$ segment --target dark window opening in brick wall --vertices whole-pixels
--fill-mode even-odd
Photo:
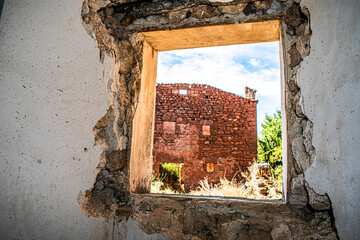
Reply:
[[[175,122],[166,122],[166,120],[163,124],[163,133],[174,134],[175,134]]]
[[[180,95],[187,95],[188,93],[189,92],[185,89],[180,89],[179,92]]]
[[[157,84],[156,99],[153,160],[154,158],[153,171],[157,177],[159,173],[158,168],[159,164],[168,162],[181,164],[184,186],[186,192],[194,189],[199,186],[199,182],[205,178],[212,184],[220,183],[220,178],[226,177],[230,181],[239,170],[244,171],[256,160],[257,152],[256,108],[258,101],[253,98],[245,98],[207,85],[191,84]],[[180,94],[180,90],[187,90],[186,96]]]
[[[203,125],[202,128],[202,134],[205,135],[210,135],[210,126],[208,125]]]

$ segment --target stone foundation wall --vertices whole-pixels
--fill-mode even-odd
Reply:
[[[223,176],[231,180],[239,170],[246,171],[248,166],[256,160],[257,152],[256,109],[257,100],[244,98],[207,85],[185,84],[163,84],[157,85],[155,114],[153,171],[158,175],[159,163],[164,162],[184,163],[185,171],[185,190],[195,189],[199,185],[199,181],[207,177],[210,183],[218,183]],[[173,132],[167,132],[164,128],[165,123],[170,121],[175,127]],[[214,172],[206,172],[206,166],[209,162],[214,164]],[[203,127],[209,128],[209,132],[204,132]],[[186,96],[180,93],[186,89]]]

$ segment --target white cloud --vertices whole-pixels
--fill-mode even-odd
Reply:
[[[260,66],[261,62],[261,61],[253,58],[249,60],[249,64],[250,64],[255,67],[256,67]]]

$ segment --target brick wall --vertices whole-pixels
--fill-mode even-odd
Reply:
[[[185,190],[194,189],[205,176],[212,183],[218,183],[220,178],[225,176],[230,180],[240,168],[243,172],[257,156],[257,144],[256,111],[257,100],[244,98],[207,85],[187,84],[158,84],[156,91],[156,104],[154,138],[154,160],[153,169],[156,175],[158,174],[159,164],[163,162],[184,163],[185,175]],[[214,171],[210,172],[213,165]]]

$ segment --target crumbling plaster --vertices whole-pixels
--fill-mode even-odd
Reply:
[[[301,108],[301,92],[296,80],[300,64],[310,51],[310,14],[305,6],[300,8],[298,1],[237,1],[218,4],[207,1],[149,1],[115,2],[86,0],[83,5],[82,16],[86,30],[96,38],[99,49],[113,58],[112,76],[109,82],[111,97],[108,113],[97,123],[94,129],[96,142],[102,144],[103,149],[94,187],[84,193],[78,201],[81,208],[87,216],[100,217],[122,221],[132,218],[139,222],[141,229],[150,234],[161,233],[167,238],[234,239],[240,237],[248,239],[323,238],[333,239],[337,237],[333,223],[331,203],[326,195],[318,195],[304,179],[304,173],[315,160],[316,152],[312,144],[312,123],[303,112]],[[180,197],[169,197],[136,194],[149,191],[149,182],[138,180],[136,168],[143,160],[147,166],[151,158],[134,158],[134,149],[144,152],[141,156],[150,156],[146,152],[151,150],[152,136],[145,137],[152,126],[153,107],[146,108],[142,102],[149,97],[147,86],[155,79],[153,75],[146,79],[149,59],[156,59],[156,52],[149,55],[147,39],[141,32],[219,25],[236,24],[255,21],[267,21],[270,20],[281,20],[284,75],[284,102],[287,136],[287,160],[286,181],[288,185],[286,202],[258,202]],[[142,112],[146,121],[139,125],[136,122],[138,111]],[[140,143],[137,132],[139,127],[143,128],[145,135]],[[147,148],[138,148],[139,144]]]
[[[360,112],[359,98],[360,86],[360,77],[359,72],[360,66],[360,29],[358,25],[360,21],[360,2],[355,0],[351,1],[331,1],[325,12],[321,7],[329,1],[302,1],[302,5],[307,6],[311,12],[311,27],[313,32],[311,40],[311,53],[302,63],[297,80],[302,90],[303,112],[313,121],[313,144],[316,150],[316,161],[305,173],[305,178],[318,193],[328,193],[333,205],[334,213],[339,234],[342,239],[358,239],[360,235],[359,225],[360,221],[360,186],[360,171],[359,156],[360,130],[359,126]],[[321,27],[328,24],[327,28]]]

